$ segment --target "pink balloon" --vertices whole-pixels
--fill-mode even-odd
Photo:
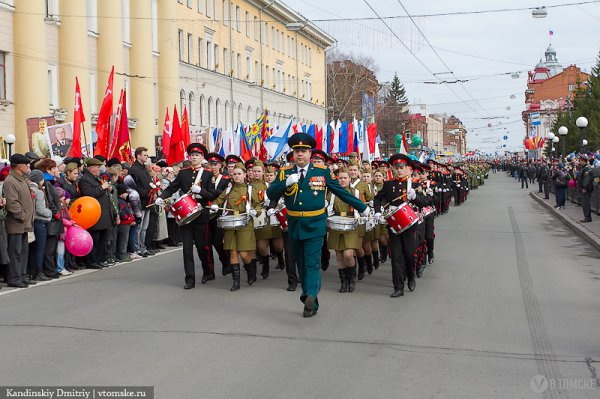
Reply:
[[[577,184],[576,180],[574,179],[570,179],[568,183],[569,187],[571,188],[575,188]]]
[[[70,226],[67,230],[65,238],[65,246],[68,251],[75,256],[84,256],[90,253],[93,247],[93,241],[91,235],[84,229],[80,227],[74,226]]]

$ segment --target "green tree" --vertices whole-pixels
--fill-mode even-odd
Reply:
[[[408,105],[408,100],[406,96],[406,92],[404,87],[401,83],[396,72],[391,82],[391,85],[387,100],[387,102],[393,105],[397,105],[404,106]]]

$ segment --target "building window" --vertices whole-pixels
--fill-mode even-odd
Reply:
[[[187,6],[188,8],[192,8],[192,5],[193,1],[191,0],[187,0]]]
[[[260,109],[257,107],[255,111],[255,117],[257,120],[260,114]]]
[[[268,25],[265,21],[264,25],[263,40],[264,45],[267,46],[269,45],[269,32]]]
[[[159,0],[152,0],[151,5],[151,14],[152,36],[152,47],[153,51],[158,52],[158,34],[157,11],[157,1]]]
[[[195,111],[194,113],[195,105],[195,96],[193,92],[190,92],[189,96],[188,113],[189,123],[190,125],[194,125],[196,121],[195,120]]]
[[[187,101],[186,94],[184,90],[180,90],[180,115],[183,115],[183,111],[184,107],[185,106]]]
[[[206,68],[209,69],[213,69],[213,54],[214,48],[213,44],[209,41],[207,39],[206,44]]]
[[[251,116],[251,110],[252,112],[251,106],[248,106],[246,115],[246,119],[249,123]]]
[[[228,70],[228,50],[229,49],[225,48],[223,50],[223,73],[226,74],[227,74]]]
[[[573,84],[569,84],[568,87],[569,92],[571,92],[575,90],[575,85]]]
[[[245,16],[246,17],[245,22],[246,36],[249,37],[250,37],[250,16],[248,11],[247,13],[246,11]]]
[[[220,50],[218,45],[215,45],[214,48],[214,53],[215,61],[214,70],[217,71],[219,67],[220,61],[219,63],[220,54]]]
[[[97,12],[97,0],[86,0],[87,27],[87,30],[94,33],[98,33]]]
[[[0,97],[1,101],[6,99],[6,53],[4,52],[0,52]]]
[[[253,19],[254,23],[253,26],[254,34],[254,38],[257,42],[259,40],[260,28],[259,23],[258,25],[258,20],[256,16],[255,15]]]
[[[235,29],[236,24],[235,11],[235,7],[233,3],[231,3],[230,6],[230,14],[231,28],[232,30]]]
[[[193,38],[192,34],[189,34],[187,35],[188,45],[187,62],[191,64],[193,61]]]
[[[199,104],[199,122],[200,126],[204,126],[203,121],[204,100],[204,96],[201,95],[200,97]]]
[[[273,27],[271,27],[271,45],[274,50],[276,47],[276,41],[275,28]]]
[[[208,101],[207,110],[207,126],[213,126],[211,125],[212,121],[211,116],[212,113],[213,101],[212,97],[209,97]]]
[[[46,5],[46,17],[58,17],[59,15],[58,0],[47,0],[45,1]]]
[[[129,0],[122,0],[122,17],[123,41],[128,44],[132,43],[131,42],[130,31],[130,5]]]
[[[260,75],[260,71],[259,62],[257,61],[255,61],[254,66],[254,82],[259,82],[260,78],[259,73]]]
[[[198,13],[203,13],[203,5],[202,1],[204,0],[198,0]]]
[[[50,108],[58,108],[58,82],[57,69],[56,65],[52,64],[48,64],[48,84],[49,104]]]
[[[203,67],[203,63],[202,63],[204,58],[203,55],[204,48],[203,46],[203,42],[202,38],[198,38],[198,60],[196,65]]]
[[[207,17],[211,17],[212,15],[211,8],[211,4],[212,0],[206,0],[206,4],[205,13]]]
[[[247,53],[246,56],[246,80],[250,80],[252,73],[251,54],[252,53]]]
[[[235,11],[236,9],[236,28],[238,32],[241,32],[241,11],[239,6],[236,6]]]
[[[97,82],[96,77],[94,73],[90,73],[89,76],[89,84],[90,102],[89,100],[90,108],[90,112],[94,114],[97,110]]]
[[[230,62],[230,70],[229,72],[230,76],[234,76],[234,74],[236,67],[236,63],[235,52],[233,51],[231,51]]]
[[[222,21],[224,26],[227,26],[228,24],[228,19],[229,17],[227,15],[227,0],[222,0]]]
[[[215,103],[215,127],[219,127],[219,119],[220,103],[220,99],[217,99]]]
[[[260,83],[263,83],[265,87],[268,87],[269,74],[269,70],[270,70],[268,65],[265,65],[265,70],[263,78],[263,82]]]
[[[225,114],[224,119],[225,123],[224,128],[227,129],[229,125],[229,111],[230,113],[229,107],[229,103],[227,100],[225,103],[224,110]]]
[[[182,30],[178,30],[178,40],[179,56],[179,60],[182,61],[184,60],[184,35]]]
[[[237,57],[237,78],[240,79],[241,79],[241,56],[238,52]]]
[[[242,121],[242,106],[241,102],[238,106],[238,120],[241,121]],[[247,124],[251,123],[249,122],[251,121],[246,121]]]
[[[218,0],[208,0],[213,2],[214,20],[218,20]]]

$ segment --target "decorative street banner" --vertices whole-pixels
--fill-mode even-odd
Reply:
[[[535,112],[530,114],[531,123],[533,126],[537,126],[541,125],[540,113],[539,112]]]

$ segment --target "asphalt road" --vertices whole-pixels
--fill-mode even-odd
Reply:
[[[249,287],[243,282],[241,291],[230,293],[231,278],[220,278],[190,291],[183,290],[182,254],[178,251],[0,296],[0,385],[154,385],[157,398],[526,398],[547,397],[598,398],[600,394],[596,377],[600,371],[600,254],[538,206],[514,180],[501,173],[491,176],[485,185],[472,192],[468,202],[436,220],[436,261],[418,282],[416,291],[393,300],[389,262],[359,284],[354,294],[337,294],[338,276],[333,267],[325,273],[319,312],[313,319],[304,319],[297,293],[288,293],[285,272],[273,271],[270,278]]]

